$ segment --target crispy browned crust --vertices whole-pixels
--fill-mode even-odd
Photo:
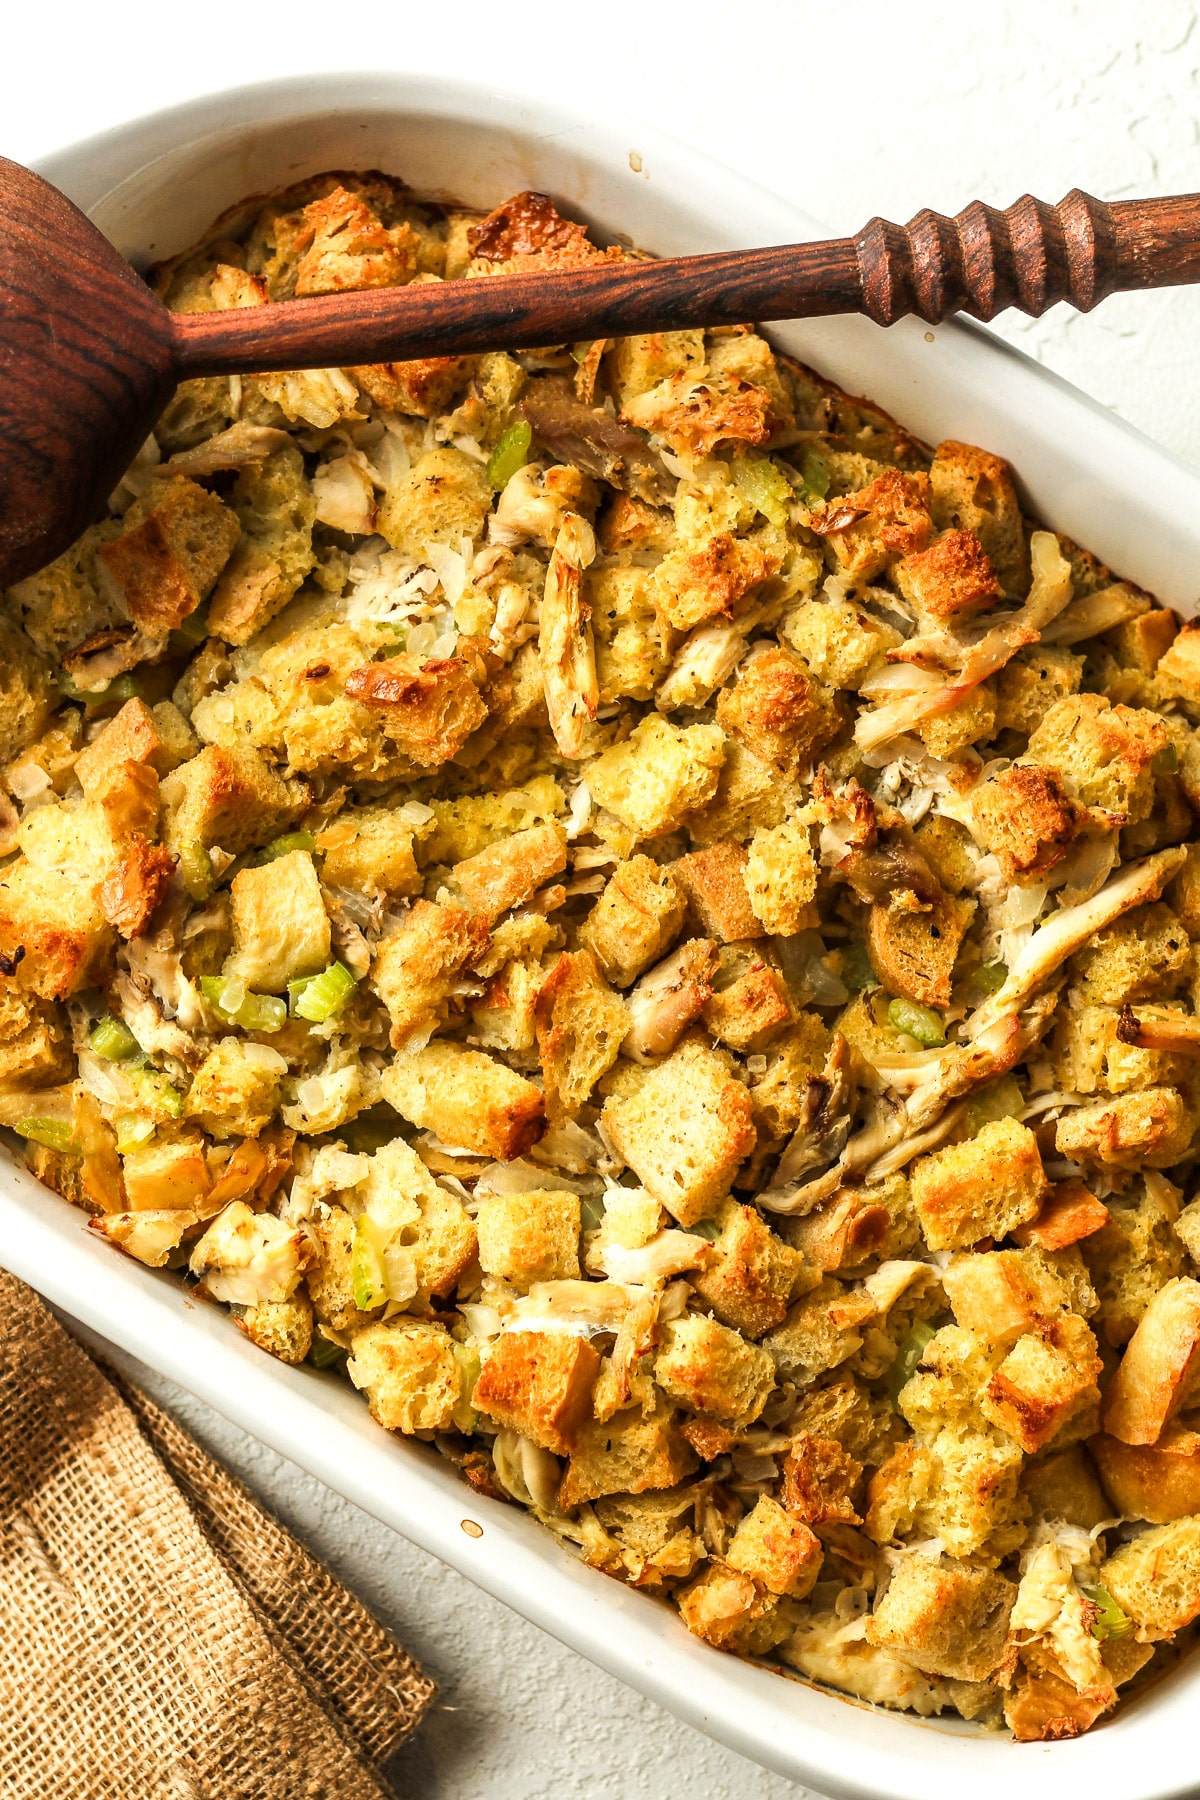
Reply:
[[[1006,877],[1038,878],[1060,863],[1078,834],[1085,813],[1070,799],[1056,771],[1032,764],[1016,763],[981,785],[973,799],[973,815],[983,840],[998,860]]]
[[[169,851],[149,842],[141,833],[135,832],[101,885],[99,893],[101,907],[108,922],[126,939],[137,937],[146,930],[155,911],[167,892],[177,860]]]
[[[557,1455],[570,1455],[577,1435],[590,1414],[592,1390],[600,1369],[600,1358],[588,1340],[569,1332],[504,1332],[485,1363],[475,1387],[472,1402],[476,1409]]]
[[[762,937],[764,928],[754,912],[745,886],[744,873],[748,856],[745,846],[732,840],[726,840],[681,858],[669,867],[687,896],[692,910],[703,933],[724,943],[738,942]]]
[[[367,664],[351,673],[345,684],[346,697],[382,714],[383,732],[421,767],[435,768],[456,754],[487,717],[487,709],[465,661],[459,657],[425,660],[403,653],[382,663]]]
[[[855,1503],[863,1474],[863,1465],[847,1453],[838,1441],[801,1432],[795,1437],[784,1461],[782,1503],[787,1510],[811,1526],[840,1521],[855,1525],[862,1523]]]

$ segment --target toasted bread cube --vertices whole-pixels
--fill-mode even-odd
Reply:
[[[867,1624],[868,1640],[924,1672],[954,1680],[983,1681],[993,1674],[1001,1660],[1007,1643],[1009,1616],[1018,1591],[1012,1582],[994,1572],[941,1558],[934,1562],[917,1551],[898,1557],[887,1585]]]
[[[810,1592],[819,1574],[824,1552],[822,1544],[811,1529],[765,1494],[760,1496],[752,1511],[742,1519],[730,1543],[727,1558],[730,1567],[752,1578],[759,1586],[776,1595],[802,1599]]]
[[[81,751],[75,762],[75,773],[87,798],[96,798],[104,791],[113,773],[129,761],[150,765],[159,774],[167,772],[168,759],[155,716],[142,700],[128,700],[106,725],[98,737]]]
[[[388,1323],[370,1324],[355,1333],[346,1371],[354,1385],[366,1393],[371,1414],[383,1428],[408,1435],[433,1433],[449,1427],[462,1393],[462,1376],[452,1340],[442,1325],[422,1320],[400,1318]]]
[[[269,1213],[255,1213],[244,1201],[234,1200],[214,1219],[194,1248],[189,1263],[190,1272],[201,1279],[210,1297],[224,1304],[254,1305],[289,1300],[299,1283],[308,1253],[304,1231]]]
[[[827,512],[835,527],[822,526],[819,516],[815,522],[824,532],[842,573],[857,583],[871,582],[896,560],[909,557],[926,548],[933,534],[933,521],[930,515],[930,481],[925,472],[907,473],[889,468],[866,486],[830,503]],[[848,514],[848,523],[837,522]]]
[[[452,1292],[460,1276],[472,1263],[478,1250],[474,1224],[460,1200],[435,1180],[415,1152],[401,1137],[379,1147],[370,1157],[367,1177],[356,1185],[350,1196],[350,1210],[367,1214],[389,1244],[410,1253],[416,1285],[415,1304],[427,1306],[431,1295],[443,1297]]]
[[[672,513],[668,509],[651,505],[619,490],[612,490],[605,495],[603,507],[597,522],[597,536],[601,550],[607,554],[614,554],[622,550],[651,551],[663,552],[671,548],[675,539],[675,528]],[[622,344],[631,340],[617,340]]]
[[[232,855],[278,835],[294,819],[301,803],[301,789],[282,780],[255,750],[209,745],[196,756],[166,776],[160,787],[164,813],[164,842],[176,854],[187,844],[218,845]]]
[[[1200,696],[1200,631],[1194,621],[1186,621],[1179,627],[1172,612],[1155,609],[1123,627],[1127,634],[1122,647],[1136,668],[1147,664],[1167,685],[1167,690],[1192,700]],[[1133,638],[1132,627],[1142,626],[1142,632]]]
[[[1002,1238],[1017,1225],[1037,1217],[1048,1187],[1034,1133],[1011,1118],[987,1123],[973,1139],[923,1156],[913,1166],[911,1180],[913,1202],[928,1246],[932,1250],[968,1248],[983,1237]]]
[[[1028,584],[1028,555],[1020,503],[1008,467],[1002,459],[974,446],[949,439],[938,445],[929,475],[930,503],[934,523],[939,530],[960,529],[974,533],[988,556],[1006,594],[1023,595]]]
[[[637,725],[627,740],[601,753],[587,764],[587,786],[594,800],[640,836],[653,837],[676,828],[688,815],[714,798],[724,755],[724,734],[714,725],[698,725],[679,729],[657,714],[650,714]]]
[[[1110,1203],[1108,1221],[1102,1229],[1084,1241],[1082,1251],[1101,1304],[1097,1318],[1106,1341],[1115,1348],[1128,1342],[1155,1294],[1172,1279],[1186,1274],[1189,1262],[1174,1227],[1178,1212],[1179,1192],[1162,1178],[1127,1196],[1115,1196]]]
[[[690,1631],[715,1647],[739,1655],[764,1654],[793,1630],[790,1622],[774,1615],[779,1600],[771,1592],[763,1593],[749,1576],[716,1559],[710,1561],[701,1576],[675,1596],[681,1618]]]
[[[352,367],[348,372],[381,411],[403,413],[422,418],[432,418],[448,410],[451,399],[469,378],[474,360],[467,357],[433,357]]]
[[[209,614],[209,631],[235,646],[245,645],[289,602],[315,563],[311,537],[316,519],[316,503],[298,447],[285,443],[261,461],[240,470],[231,498],[242,535],[215,588]]]
[[[488,939],[488,922],[460,907],[417,900],[398,929],[380,941],[371,969],[370,981],[392,1018],[391,1043],[399,1049],[413,1033],[439,1019],[464,968],[484,954]]]
[[[1109,1512],[1163,1525],[1200,1512],[1200,1435],[1173,1422],[1165,1427],[1157,1443],[1132,1445],[1102,1432],[1090,1439],[1088,1446],[1109,1497]]]
[[[236,1311],[234,1317],[239,1329],[256,1345],[289,1365],[298,1365],[304,1362],[311,1348],[313,1328],[313,1315],[311,1303],[303,1292],[298,1292],[285,1301],[268,1302]]]
[[[727,1198],[716,1211],[719,1232],[713,1243],[713,1256],[707,1267],[691,1279],[699,1294],[720,1320],[751,1339],[757,1339],[785,1318],[792,1296],[806,1275],[804,1258],[774,1233],[757,1209]]]
[[[422,1129],[430,1130],[443,1142],[505,1161],[522,1155],[542,1134],[545,1127],[545,1101],[540,1089],[484,1053],[461,1048],[455,1044],[436,1041],[425,1048],[397,1058],[382,1077],[381,1095],[405,1118]]]
[[[600,1368],[600,1358],[588,1339],[566,1332],[512,1331],[502,1333],[485,1361],[471,1399],[476,1410],[558,1456],[569,1456],[584,1423],[591,1417],[591,1396]]]
[[[784,823],[776,827],[758,830],[751,841],[743,878],[750,905],[765,931],[773,935],[790,936],[812,924],[817,871],[806,825]]]
[[[1100,1567],[1098,1579],[1136,1626],[1140,1642],[1153,1642],[1170,1637],[1200,1615],[1200,1517],[1192,1515],[1150,1529],[1117,1549]]]
[[[921,740],[930,756],[949,761],[966,747],[990,739],[995,733],[994,691],[990,682],[985,681],[973,688],[946,710],[934,713],[921,720],[915,727],[915,734]]]
[[[596,1083],[615,1062],[631,1022],[624,1002],[605,983],[590,949],[561,954],[539,991],[535,1011],[538,1048],[543,1072],[547,1112],[552,1124],[574,1115],[590,1095]]]
[[[101,906],[93,870],[84,879],[34,864],[22,856],[0,873],[0,949],[9,959],[18,958],[17,985],[45,999],[63,999],[97,980],[115,938]]]
[[[610,353],[611,375],[615,397],[621,406],[647,392],[672,375],[693,371],[700,375],[706,365],[704,333],[698,329],[635,335],[617,339]]]
[[[199,1210],[212,1186],[201,1137],[188,1135],[176,1139],[153,1142],[130,1151],[122,1159],[124,1184],[129,1207],[131,1211],[156,1210],[171,1206]]]
[[[997,858],[1006,879],[1040,880],[1061,861],[1080,830],[1082,811],[1069,797],[1055,771],[1017,762],[981,784],[972,797],[972,815],[981,840]]]
[[[548,1189],[487,1196],[482,1200],[476,1218],[480,1263],[482,1270],[526,1291],[532,1283],[579,1278],[580,1201],[574,1193]]]
[[[1116,1007],[1135,999],[1171,993],[1185,978],[1191,967],[1190,938],[1175,913],[1161,901],[1133,909],[1097,934],[1071,961],[1086,1000]]]
[[[0,982],[0,1084],[15,1087],[35,1088],[71,1078],[75,1069],[64,1015],[54,1005],[23,991],[14,981]]]
[[[558,824],[547,824],[529,828],[497,842],[454,866],[453,877],[469,909],[493,922],[505,912],[529,899],[532,894],[567,866],[565,833]]]
[[[975,616],[1003,597],[1003,591],[992,564],[976,535],[971,531],[949,530],[938,537],[929,547],[903,559],[895,568],[895,581],[902,595],[913,605],[922,624],[932,628]]]
[[[710,1414],[733,1427],[746,1427],[759,1416],[775,1384],[775,1365],[766,1351],[743,1340],[738,1333],[704,1315],[686,1315],[661,1327],[661,1345],[654,1363],[654,1379],[669,1396],[689,1410]]]
[[[1029,1661],[1035,1653],[1032,1649],[1019,1664],[1011,1686],[1004,1694],[1004,1719],[1016,1742],[1056,1742],[1076,1738],[1089,1729],[1112,1703],[1097,1686],[1083,1693],[1054,1669],[1045,1666],[1029,1667]]]
[[[942,1285],[958,1324],[996,1344],[1014,1343],[1023,1334],[1036,1331],[1077,1300],[1049,1259],[1036,1251],[1012,1250],[998,1252],[958,1254],[941,1272]]]
[[[639,855],[617,866],[587,920],[585,938],[606,977],[618,987],[626,987],[669,949],[681,930],[686,912],[686,899],[671,868],[656,864],[649,856]]]
[[[1018,653],[994,678],[997,729],[1017,731],[1027,737],[1036,730],[1051,705],[1078,692],[1082,676],[1083,658],[1070,650],[1051,646],[1038,646]]]
[[[1038,1458],[1026,1466],[1020,1485],[1031,1505],[1035,1519],[1059,1519],[1088,1531],[1113,1516],[1114,1507],[1102,1489],[1082,1444],[1076,1442],[1065,1449]],[[1092,1450],[1099,1439],[1093,1438],[1088,1445]]]
[[[329,964],[331,953],[331,928],[311,854],[297,849],[264,865],[240,870],[231,883],[231,911],[234,947],[222,971],[228,977],[242,980],[249,990],[282,994],[290,980],[319,973]]]
[[[671,637],[656,614],[653,595],[655,572],[637,567],[606,566],[587,570],[584,576],[584,597],[591,610],[600,701],[605,706],[624,696],[647,702],[670,664]]]
[[[1154,805],[1153,759],[1167,746],[1167,733],[1160,717],[1151,711],[1110,704],[1106,696],[1083,692],[1052,705],[1030,738],[1026,759],[1056,771],[1069,795],[1084,803],[1122,815],[1131,824],[1146,818]]]
[[[751,905],[744,878],[747,862],[747,851],[731,839],[681,857],[671,868],[704,935],[727,944],[763,936],[763,927]]]
[[[652,591],[658,616],[669,626],[683,632],[717,617],[731,617],[741,610],[756,588],[778,570],[779,558],[751,540],[738,539],[727,532],[718,532],[699,544],[685,543],[667,553],[653,573]]]
[[[901,1445],[871,1480],[866,1521],[867,1534],[881,1544],[912,1533],[939,1537],[947,1554],[956,1558],[972,1558],[993,1567],[1025,1539],[1029,1502],[1018,1486],[1024,1458],[1018,1445],[999,1433],[989,1434],[960,1422],[942,1428],[925,1445],[911,1442]]]
[[[424,770],[435,769],[457,754],[474,731],[484,723],[488,710],[471,664],[461,652],[466,639],[458,639],[459,654],[448,658],[430,659],[406,653],[363,665],[351,672],[345,683],[345,698],[366,709],[377,729],[400,753]]]
[[[687,1039],[641,1081],[636,1091],[626,1097],[614,1096],[604,1104],[602,1123],[619,1155],[633,1169],[649,1193],[685,1226],[704,1216],[728,1191],[735,1173],[756,1142],[747,1090],[729,1074],[721,1059],[701,1043]]]
[[[713,993],[705,1004],[702,1015],[707,1029],[713,1037],[738,1053],[759,1052],[790,1022],[793,1014],[786,987],[779,972],[755,957],[732,982]]]
[[[1188,1065],[1183,1057],[1162,1051],[1147,1050],[1124,1042],[1119,1034],[1123,1030],[1122,1015],[1116,1007],[1070,1005],[1062,1009],[1052,1040],[1053,1071],[1056,1085],[1069,1093],[1111,1095],[1144,1088],[1177,1085],[1186,1079]],[[1179,1010],[1156,1006],[1138,1009],[1138,1025],[1167,1023],[1187,1017]]]
[[[492,490],[481,465],[451,446],[438,446],[424,454],[400,480],[386,492],[379,510],[378,529],[393,547],[421,560],[428,542],[458,546],[461,537],[479,538],[492,503]]]
[[[924,912],[910,912],[879,904],[872,906],[868,917],[866,940],[868,954],[875,973],[887,990],[929,1007],[945,1009],[951,1002],[951,980],[959,949],[976,911],[975,901],[945,895]]]
[[[801,657],[816,679],[828,688],[854,690],[877,662],[881,664],[886,652],[900,644],[900,634],[849,601],[818,598],[806,601],[786,616],[780,634]]]
[[[1156,1087],[1069,1110],[1056,1125],[1055,1144],[1060,1154],[1067,1159],[1115,1169],[1170,1168],[1181,1159],[1191,1143],[1195,1120],[1180,1094],[1172,1088]]]
[[[414,827],[405,823],[398,809],[375,807],[345,810],[317,837],[317,847],[323,854],[322,879],[330,886],[347,888],[373,895],[382,893],[392,897],[406,897],[420,892],[421,880],[414,854]]]
[[[806,1385],[816,1376],[843,1363],[862,1346],[863,1337],[855,1322],[845,1317],[844,1306],[847,1291],[843,1283],[831,1277],[826,1277],[789,1310],[781,1324],[767,1333],[762,1343],[776,1363],[781,1378]],[[868,1301],[864,1308],[863,1323],[874,1310]]]
[[[977,1398],[1004,1355],[1004,1347],[955,1323],[941,1326],[925,1347],[914,1371],[897,1396],[897,1409],[919,1436],[930,1437],[947,1424],[982,1428]]]
[[[686,826],[693,843],[705,846],[729,839],[744,842],[758,829],[769,829],[781,823],[787,811],[787,790],[774,769],[754,755],[735,739],[726,739],[725,758],[714,797],[710,803],[689,817]]]
[[[794,778],[843,733],[845,722],[839,702],[815,681],[800,658],[782,646],[773,646],[744,661],[734,681],[721,690],[715,705],[719,725],[756,757],[787,778]]]
[[[33,644],[12,618],[0,616],[0,763],[7,763],[35,739],[58,700],[49,667],[35,649]],[[9,594],[16,595],[16,587]]]
[[[696,1469],[698,1459],[673,1422],[674,1410],[663,1398],[649,1412],[633,1406],[603,1421],[592,1419],[585,1424],[576,1441],[559,1492],[559,1504],[569,1512],[580,1504],[608,1495],[637,1494],[674,1487]]]
[[[267,1047],[231,1036],[218,1041],[197,1070],[186,1100],[187,1117],[196,1119],[203,1129],[218,1139],[256,1137],[269,1123],[280,1103],[280,1081],[286,1067],[278,1053]]]
[[[1190,1400],[1200,1366],[1200,1282],[1187,1277],[1168,1281],[1150,1301],[1106,1390],[1103,1410],[1104,1430],[1111,1436],[1133,1445],[1156,1444],[1169,1420]]]
[[[145,631],[163,635],[179,626],[207,597],[238,543],[240,528],[237,516],[221,500],[183,475],[159,475],[125,514],[120,534],[97,551],[100,579],[126,615]]]
[[[830,1050],[830,1033],[820,1015],[813,1011],[800,1011],[794,1021],[767,1047],[767,1069],[752,1078],[751,1091],[756,1121],[766,1137],[775,1143],[790,1136],[807,1116],[808,1077],[820,1075]]]
[[[856,1507],[856,1494],[863,1472],[863,1465],[837,1441],[801,1431],[794,1435],[783,1464],[782,1502],[789,1512],[812,1526],[840,1521],[856,1525],[861,1523]]]
[[[985,1418],[1009,1433],[1028,1455],[1045,1447],[1069,1421],[1085,1418],[1091,1426],[1100,1397],[1096,1379],[1103,1369],[1090,1328],[1076,1315],[1068,1312],[1054,1321],[1045,1335],[1026,1334],[1020,1337],[988,1381],[980,1406]]]

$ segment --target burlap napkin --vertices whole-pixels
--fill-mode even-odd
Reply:
[[[384,1628],[229,1475],[142,1393],[100,1370],[27,1287],[0,1270],[0,1800],[393,1800],[379,1767],[413,1729],[433,1697],[433,1685]]]

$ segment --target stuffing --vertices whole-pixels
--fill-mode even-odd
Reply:
[[[983,1681],[993,1674],[1003,1658],[1007,1643],[1009,1619],[1016,1593],[1013,1583],[992,1571],[940,1557],[934,1561],[917,1551],[897,1557],[889,1580],[867,1623],[867,1640],[926,1673],[966,1681]]]
[[[462,1375],[452,1339],[442,1325],[421,1320],[400,1318],[389,1323],[370,1324],[354,1333],[346,1371],[351,1381],[366,1394],[371,1414],[384,1428],[407,1435],[430,1434],[450,1426],[462,1392]]]
[[[972,817],[981,842],[997,859],[1006,880],[1041,880],[1063,860],[1080,830],[1084,816],[1081,809],[1069,798],[1058,776],[1052,770],[1018,762],[981,783],[972,797]]]
[[[1164,902],[1135,908],[1094,936],[1072,959],[1072,968],[1079,980],[1081,994],[1087,1001],[1116,1007],[1132,1000],[1167,995],[1178,989],[1191,966],[1190,939],[1178,918]]]
[[[724,737],[716,726],[702,724],[679,729],[654,713],[643,719],[624,742],[602,752],[588,764],[587,785],[592,798],[640,837],[655,837],[675,828],[690,814],[714,798],[724,755]]]
[[[522,830],[453,866],[452,879],[471,912],[483,914],[491,924],[513,907],[527,901],[535,891],[565,869],[567,858],[564,829],[555,823]]]
[[[798,823],[787,823],[756,831],[750,843],[743,878],[750,906],[765,930],[772,935],[789,936],[812,925],[817,872],[807,827]]]
[[[1200,1369],[1200,1283],[1190,1278],[1177,1278],[1167,1282],[1150,1300],[1105,1391],[1103,1410],[1104,1429],[1109,1436],[1131,1445],[1155,1445],[1173,1416],[1190,1401]]]
[[[1102,1432],[1091,1438],[1088,1447],[1108,1497],[1107,1514],[1120,1514],[1158,1524],[1170,1523],[1200,1512],[1200,1435],[1175,1422],[1167,1426],[1154,1444],[1130,1444]]]
[[[744,661],[732,685],[723,688],[717,700],[716,717],[719,725],[749,752],[784,777],[793,778],[844,733],[844,718],[833,696],[813,679],[800,658],[780,645]]]
[[[1054,1145],[1065,1159],[1116,1169],[1170,1168],[1184,1156],[1191,1142],[1196,1119],[1180,1094],[1172,1088],[1156,1087],[1071,1109],[1057,1122]]]
[[[479,1261],[484,1273],[509,1282],[525,1291],[534,1283],[579,1278],[580,1201],[574,1193],[564,1191],[534,1190],[486,1196],[476,1216]]]
[[[753,1508],[740,1522],[730,1542],[727,1554],[729,1567],[749,1577],[769,1593],[799,1599],[806,1598],[819,1575],[824,1552],[820,1541],[809,1527],[767,1495],[761,1495]]]
[[[482,466],[460,451],[447,445],[428,450],[385,494],[379,509],[378,529],[392,546],[421,561],[428,543],[457,546],[462,537],[473,539],[480,537],[493,495]]]
[[[430,1027],[442,1016],[465,968],[481,957],[488,942],[487,922],[462,907],[417,900],[398,928],[380,942],[370,970],[370,982],[390,1015],[392,1047],[401,1048],[414,1033]]]
[[[770,1396],[776,1380],[774,1363],[767,1351],[746,1342],[738,1332],[702,1315],[692,1315],[670,1322],[661,1328],[659,1349],[654,1361],[654,1379],[667,1395],[688,1410],[710,1415],[732,1427],[744,1428],[757,1419]]]
[[[1105,696],[1087,692],[1054,702],[1030,737],[1026,759],[1056,772],[1068,794],[1081,803],[1121,815],[1121,822],[1135,823],[1149,816],[1154,800],[1154,760],[1167,749],[1167,734],[1161,719],[1147,710],[1112,704]]]
[[[192,1133],[177,1138],[153,1142],[127,1152],[122,1159],[122,1177],[126,1200],[132,1211],[162,1209],[170,1205],[190,1209],[197,1213],[206,1208],[212,1185],[202,1138]]]
[[[998,673],[995,679],[997,730],[1011,730],[1028,737],[1037,729],[1052,704],[1078,692],[1082,675],[1083,659],[1067,649],[1045,645],[1019,652]]]
[[[113,943],[113,931],[104,914],[96,880],[65,875],[52,868],[42,868],[21,856],[0,872],[0,955],[22,989],[47,1000],[62,999],[99,980]]]
[[[268,841],[286,829],[301,807],[303,789],[282,779],[253,748],[231,748],[211,744],[162,779],[163,841],[176,854],[188,845],[217,846],[231,854]]]
[[[416,1127],[432,1131],[441,1141],[506,1161],[520,1155],[540,1138],[545,1128],[545,1099],[540,1089],[487,1054],[439,1041],[396,1058],[382,1078],[381,1096]]]
[[[654,570],[651,588],[655,610],[663,624],[682,632],[720,616],[732,616],[745,607],[759,586],[778,570],[778,559],[751,540],[738,539],[727,533],[717,533],[696,549],[685,545],[668,553]]]
[[[914,911],[882,904],[872,905],[867,922],[866,945],[870,962],[882,985],[891,993],[939,1010],[947,1008],[951,1000],[951,979],[959,951],[975,912],[975,901],[943,895],[925,911]]]
[[[435,768],[455,756],[487,717],[488,707],[480,693],[475,671],[462,653],[467,640],[460,640],[455,657],[433,659],[402,653],[381,662],[368,663],[352,671],[344,684],[344,697],[366,709],[386,739],[422,770]]]
[[[591,1415],[591,1396],[600,1368],[600,1358],[588,1339],[569,1332],[530,1332],[514,1330],[503,1333],[487,1356],[472,1394],[472,1405],[484,1415],[559,1456],[569,1456],[584,1425]]]
[[[1178,1216],[1179,1194],[1167,1181],[1152,1176],[1129,1194],[1113,1197],[1108,1204],[1108,1216],[1101,1229],[1082,1242],[1082,1253],[1099,1300],[1098,1323],[1106,1342],[1115,1349],[1127,1343],[1156,1293],[1169,1281],[1186,1273],[1187,1257],[1173,1227]]]
[[[902,642],[898,631],[849,601],[815,599],[807,601],[788,614],[780,631],[786,642],[802,659],[817,681],[830,689],[856,690],[865,676]]]
[[[714,1039],[740,1054],[755,1053],[764,1049],[792,1019],[793,1011],[783,978],[774,968],[740,947],[723,953],[730,958],[732,979],[712,993],[702,1009],[704,1024]]]
[[[784,1320],[793,1294],[806,1285],[804,1258],[777,1236],[754,1208],[729,1198],[723,1201],[716,1212],[717,1235],[713,1238],[713,1254],[708,1266],[692,1279],[698,1293],[719,1319],[753,1341]]]
[[[307,1359],[312,1344],[313,1330],[313,1316],[311,1304],[302,1292],[287,1300],[269,1302],[234,1310],[234,1318],[240,1330],[257,1346],[287,1364],[300,1365]]]
[[[243,1200],[231,1202],[211,1223],[190,1254],[189,1267],[213,1299],[225,1303],[251,1306],[289,1300],[299,1283],[308,1251],[303,1232],[268,1213],[255,1213]]]
[[[961,530],[973,533],[992,564],[1005,593],[1015,596],[1024,592],[1028,575],[1028,555],[1021,509],[1009,469],[1001,459],[977,447],[948,439],[937,446],[929,474],[930,507],[934,525],[940,530]]]
[[[697,1457],[674,1423],[674,1410],[663,1398],[646,1411],[637,1406],[618,1412],[604,1421],[594,1419],[584,1425],[575,1442],[559,1492],[559,1504],[569,1512],[581,1504],[611,1494],[637,1494],[674,1487],[697,1469]]]
[[[12,981],[0,982],[0,1086],[38,1088],[69,1079],[72,1065],[65,1016],[58,1007],[23,990]]]
[[[774,769],[732,738],[725,741],[725,756],[712,801],[687,818],[687,830],[694,843],[705,846],[726,840],[746,842],[758,828],[768,829],[781,824],[787,812],[787,791]]]
[[[322,878],[328,886],[349,888],[369,895],[384,894],[393,898],[409,897],[420,891],[420,878],[414,852],[414,829],[394,810],[383,806],[346,810],[316,836],[316,848],[322,855]]]
[[[1095,1426],[1100,1395],[1096,1380],[1103,1368],[1091,1329],[1076,1314],[1064,1313],[1040,1332],[1021,1335],[988,1380],[979,1406],[986,1420],[1007,1432],[1028,1455],[1038,1452],[1055,1439],[1069,1422],[1080,1422],[1083,1436]]]
[[[1136,1626],[1139,1642],[1152,1642],[1172,1636],[1200,1615],[1200,1522],[1194,1514],[1153,1528],[1124,1544],[1101,1564],[1097,1579]]]
[[[1035,1134],[1010,1118],[986,1123],[974,1138],[916,1159],[911,1174],[913,1204],[930,1250],[967,1248],[986,1237],[999,1239],[1020,1224],[1036,1217],[1049,1186],[1044,1173]]]
[[[762,926],[751,905],[745,882],[748,852],[734,841],[726,841],[692,853],[670,866],[701,932],[724,944],[762,936]]]
[[[969,619],[1001,599],[1003,592],[995,570],[977,537],[972,531],[950,530],[937,537],[929,548],[904,558],[895,568],[895,581],[902,595],[915,610],[922,625],[931,629]]]
[[[687,1039],[646,1076],[631,1094],[606,1100],[601,1124],[615,1148],[649,1192],[684,1226],[694,1223],[727,1194],[737,1170],[755,1144],[750,1096],[717,1055],[695,1039]]]
[[[686,899],[671,868],[657,864],[648,856],[638,855],[617,866],[588,917],[585,937],[606,978],[619,987],[626,987],[669,949],[682,928],[686,912]]]
[[[744,1655],[763,1655],[792,1630],[788,1620],[774,1616],[778,1601],[770,1591],[764,1593],[751,1577],[718,1560],[711,1560],[701,1576],[679,1594],[677,1602],[682,1620],[689,1630],[716,1648]]]
[[[280,1081],[287,1068],[283,1058],[271,1048],[230,1037],[220,1040],[206,1056],[195,1073],[187,1095],[186,1114],[216,1139],[257,1137],[269,1123],[280,1105]]]
[[[227,979],[242,981],[249,990],[281,994],[291,980],[321,972],[331,960],[331,929],[312,855],[296,849],[261,866],[242,869],[230,884],[233,948],[223,970]]]
[[[792,1439],[783,1463],[783,1503],[789,1513],[812,1526],[832,1524],[838,1522],[854,1525],[862,1523],[856,1507],[864,1466],[837,1441],[800,1431]]]
[[[669,666],[672,641],[670,630],[665,629],[655,608],[652,572],[638,567],[605,566],[588,568],[584,577],[583,593],[592,615],[599,702],[605,706],[623,697],[647,702]]]
[[[886,470],[866,486],[828,504],[822,513],[814,515],[811,526],[824,536],[833,553],[839,572],[857,584],[871,583],[893,563],[924,550],[933,535],[934,524],[930,514],[930,479],[926,474]]]
[[[182,624],[209,595],[241,536],[237,515],[212,494],[181,474],[158,477],[125,514],[121,533],[97,549],[97,570],[102,588],[113,599],[119,613],[148,635],[162,637]]]
[[[244,645],[285,607],[317,561],[312,543],[317,506],[297,447],[286,445],[239,472],[230,500],[241,534],[213,592],[208,619],[209,631],[234,645]]]
[[[590,949],[561,955],[538,992],[535,1008],[536,1034],[543,1075],[547,1115],[553,1125],[575,1114],[589,1097],[596,1084],[616,1060],[630,1025],[629,1013],[623,1001],[606,983]]]

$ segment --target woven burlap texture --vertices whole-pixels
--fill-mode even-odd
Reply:
[[[141,1393],[125,1386],[125,1399],[26,1286],[0,1270],[0,1800],[392,1800],[378,1766],[411,1730],[431,1698],[433,1686],[384,1629],[228,1475]]]

